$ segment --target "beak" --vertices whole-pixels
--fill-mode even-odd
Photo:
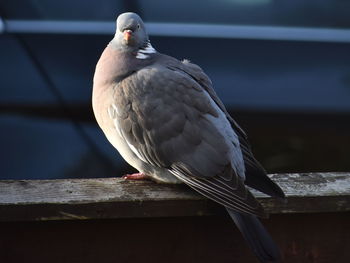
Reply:
[[[124,39],[127,43],[129,42],[132,36],[133,31],[129,29],[127,29],[123,31]]]

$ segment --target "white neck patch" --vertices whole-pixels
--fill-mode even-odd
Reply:
[[[146,59],[150,56],[148,54],[156,53],[156,51],[152,46],[150,42],[148,41],[147,45],[146,46],[139,49],[137,53],[136,58],[141,59]]]

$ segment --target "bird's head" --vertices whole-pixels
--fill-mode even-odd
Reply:
[[[122,14],[118,16],[116,23],[116,32],[112,42],[115,45],[119,48],[130,50],[134,50],[138,49],[143,46],[149,41],[148,36],[146,32],[144,24],[141,18],[135,13],[128,12]]]

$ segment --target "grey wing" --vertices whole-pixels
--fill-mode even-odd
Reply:
[[[244,165],[237,135],[233,131],[228,120],[208,93],[193,79],[183,72],[164,67],[146,68],[134,74],[120,84],[122,88],[116,89],[116,99],[125,98],[128,110],[119,114],[119,126],[124,137],[140,159],[149,164],[167,169],[177,177],[196,190],[206,196],[229,208],[246,213],[264,216],[262,207],[244,185]]]
[[[195,80],[207,91],[218,106],[225,114],[230,123],[232,128],[236,133],[239,139],[241,151],[242,151],[244,163],[246,171],[245,184],[269,195],[281,198],[286,198],[281,188],[267,176],[267,174],[265,170],[262,166],[255,158],[252,152],[251,147],[246,134],[244,131],[230,115],[212,87],[212,83],[206,74],[202,70],[200,67],[186,60],[183,61],[183,66],[178,66],[178,70],[182,70]]]

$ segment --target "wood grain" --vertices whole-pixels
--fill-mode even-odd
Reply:
[[[159,184],[149,181],[126,181],[120,178],[105,178],[103,179],[73,179],[51,180],[6,180],[0,181],[0,221],[23,221],[79,219],[124,218],[188,216],[211,215],[224,212],[222,208],[209,200],[201,196],[184,185],[167,185]],[[304,213],[350,211],[350,173],[304,173],[302,174],[273,174],[269,176],[283,188],[287,196],[287,202],[270,198],[263,194],[254,191],[268,213],[276,214],[281,213]]]

